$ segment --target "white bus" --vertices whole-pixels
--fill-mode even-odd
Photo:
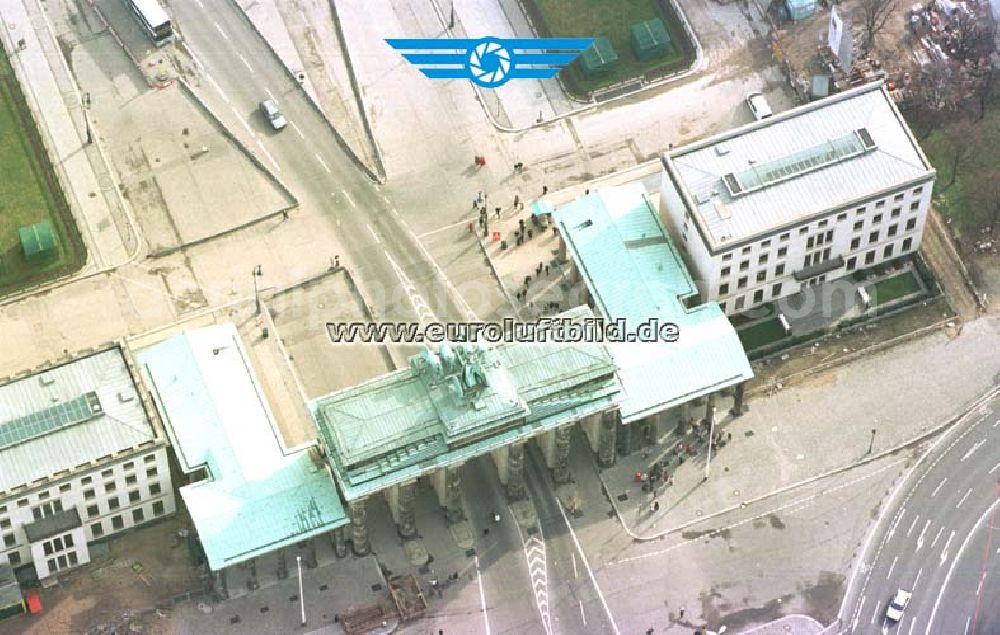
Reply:
[[[151,38],[157,47],[163,46],[173,39],[173,34],[171,22],[167,14],[156,0],[123,0],[132,11],[139,23]]]

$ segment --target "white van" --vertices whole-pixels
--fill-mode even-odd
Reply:
[[[746,97],[746,102],[756,121],[762,120],[772,116],[772,110],[761,92],[755,91],[750,93]]]

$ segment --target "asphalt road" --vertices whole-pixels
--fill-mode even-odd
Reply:
[[[992,513],[1000,494],[1000,398],[995,397],[970,410],[959,424],[935,445],[903,484],[898,501],[881,520],[861,577],[846,600],[844,632],[851,633],[995,633],[1000,632],[1000,617],[997,613],[1000,584],[997,579],[998,541],[993,539],[990,528],[996,521]],[[913,598],[898,625],[885,620],[886,604],[898,588],[913,591]]]
[[[342,245],[330,249],[361,279],[380,318],[396,320],[455,320],[469,317],[449,294],[437,269],[402,220],[388,197],[363,173],[340,144],[325,119],[308,103],[307,98],[231,2],[213,2],[211,12],[206,12],[200,0],[174,0],[170,8],[185,45],[197,60],[198,76],[192,86],[227,126],[242,137],[251,136],[250,150],[286,184],[304,207],[319,210],[335,225]],[[290,125],[283,130],[274,132],[259,109],[260,102],[269,97],[275,99]]]

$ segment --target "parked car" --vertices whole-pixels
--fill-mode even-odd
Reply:
[[[772,116],[772,111],[768,103],[760,91],[756,91],[749,93],[746,97],[746,102],[751,112],[756,120],[761,120]]]
[[[899,589],[889,603],[886,612],[886,618],[892,622],[898,622],[902,619],[904,611],[913,596],[911,592]]]
[[[287,121],[280,112],[274,100],[268,99],[261,102],[260,107],[265,116],[271,125],[275,130],[281,130],[287,125]]]

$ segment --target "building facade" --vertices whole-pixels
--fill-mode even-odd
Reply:
[[[664,156],[660,208],[671,234],[692,269],[702,298],[717,301],[727,314],[736,314],[805,289],[918,251],[931,198],[935,173],[883,85],[875,82],[672,151]]]
[[[167,441],[155,420],[151,420],[133,378],[131,363],[122,348],[114,346],[63,364],[39,370],[0,385],[0,516],[0,553],[15,568],[32,562],[39,580],[90,562],[88,544],[176,512],[167,452]]]

